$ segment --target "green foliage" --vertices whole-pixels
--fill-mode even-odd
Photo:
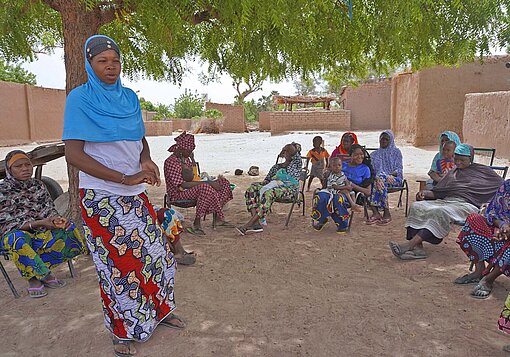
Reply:
[[[317,87],[319,86],[319,81],[313,77],[308,77],[306,78],[302,77],[298,80],[294,81],[294,86],[296,93],[294,94],[298,95],[302,95],[304,96],[311,95],[318,95],[319,91]]]
[[[266,96],[262,95],[257,101],[256,105],[257,109],[258,112],[267,111],[271,111],[274,109],[274,105],[275,105],[272,98],[274,95],[279,95],[279,93],[280,92],[272,90],[270,94]]]
[[[173,111],[176,118],[186,118],[201,117],[204,111],[205,101],[203,96],[199,96],[197,92],[193,93],[187,90],[176,99],[173,107]]]
[[[170,106],[162,104],[158,104],[156,108],[156,110],[157,114],[154,116],[154,120],[162,120],[172,118],[174,117],[173,113],[171,111]]]
[[[203,116],[207,118],[218,119],[216,118],[221,118],[223,117],[223,113],[220,111],[216,109],[209,109],[204,112]]]
[[[247,84],[253,76],[277,81],[292,76],[329,73],[336,78],[365,78],[370,71],[383,74],[401,66],[417,69],[436,64],[452,65],[472,60],[476,54],[486,55],[491,47],[505,48],[510,38],[509,0],[413,0],[399,1],[373,0],[353,1],[353,15],[351,20],[343,1],[331,0],[232,0],[228,1],[150,0],[125,1],[83,0],[52,1],[48,0],[0,0],[0,58],[12,61],[20,59],[32,60],[37,52],[64,44],[61,13],[65,15],[64,21],[76,21],[83,12],[97,14],[96,18],[107,19],[106,13],[114,11],[115,15],[100,27],[99,32],[112,36],[119,44],[122,51],[124,73],[131,77],[143,76],[151,79],[181,82],[185,67],[183,61],[197,56],[210,64],[209,72],[230,74]],[[69,36],[79,36],[80,24],[68,23],[67,29],[76,28]],[[66,38],[71,46],[82,47],[81,39]],[[60,13],[50,8],[53,3],[60,4]]]
[[[151,102],[144,99],[146,98],[141,97],[139,98],[140,104],[140,106],[142,110],[151,111],[157,111],[157,107]]]
[[[36,85],[36,76],[32,73],[28,72],[19,65],[12,65],[3,61],[0,58],[0,81],[14,82],[19,83],[25,84]]]
[[[252,99],[252,100],[243,102],[243,105],[245,113],[245,120],[248,122],[257,122],[258,120],[258,112],[259,112],[254,100]]]

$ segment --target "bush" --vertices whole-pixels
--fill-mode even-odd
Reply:
[[[215,119],[224,117],[223,116],[223,113],[220,111],[216,109],[209,109],[204,112],[204,117],[209,118]]]
[[[189,119],[195,117],[200,117],[203,115],[205,102],[203,98],[196,92],[191,94],[191,91],[185,90],[185,93],[181,94],[181,96],[175,100],[174,107],[174,116],[177,118],[184,118]]]

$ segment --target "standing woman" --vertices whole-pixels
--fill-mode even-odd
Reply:
[[[373,214],[365,223],[372,224],[385,225],[391,222],[391,216],[388,203],[388,188],[397,187],[402,186],[403,178],[403,160],[401,152],[396,146],[394,140],[394,133],[390,130],[386,130],[381,133],[380,138],[380,148],[371,154],[371,160],[375,173],[376,177],[372,187],[371,194],[369,200]],[[382,217],[379,210],[383,210]]]
[[[159,169],[151,159],[147,142],[138,99],[133,91],[122,86],[120,79],[121,65],[119,48],[112,39],[101,35],[89,37],[85,44],[85,66],[89,81],[70,92],[67,98],[64,119],[63,141],[65,141],[67,162],[80,170],[79,182],[82,213],[87,242],[97,269],[106,328],[113,334],[114,351],[117,356],[130,356],[136,353],[131,341],[146,342],[159,324],[182,329],[185,323],[171,312],[175,309],[174,296],[174,275],[176,266],[169,242],[165,239],[156,217],[154,209],[145,192],[144,183],[160,186]]]

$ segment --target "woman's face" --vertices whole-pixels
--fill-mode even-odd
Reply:
[[[389,135],[385,134],[382,134],[380,137],[380,147],[383,148],[383,149],[388,147],[390,143],[390,139]]]
[[[180,150],[179,148],[179,152],[182,157],[186,158],[190,157],[193,151],[194,150],[186,149],[181,148]]]
[[[455,154],[454,161],[457,168],[462,169],[467,168],[469,165],[470,167],[471,162],[470,158],[466,156],[456,155]]]
[[[441,138],[441,145],[442,147],[444,143],[450,140],[447,135],[442,135]]]
[[[27,180],[31,178],[33,173],[33,166],[30,160],[28,159],[17,159],[10,167],[10,171],[14,178],[19,179],[17,180],[23,181]]]
[[[97,77],[103,82],[107,84],[114,84],[120,76],[121,68],[121,64],[120,59],[117,53],[113,50],[108,50],[98,54],[91,59],[90,63]]]
[[[351,163],[355,165],[359,165],[363,163],[364,157],[364,153],[362,149],[360,148],[356,148],[352,153],[351,159]]]
[[[347,135],[342,138],[342,145],[344,149],[348,152],[350,149],[353,143],[354,143],[354,140],[351,135]]]

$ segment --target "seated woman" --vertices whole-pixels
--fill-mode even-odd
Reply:
[[[455,132],[449,131],[445,131],[440,134],[439,139],[439,150],[434,157],[432,161],[430,170],[429,170],[428,174],[430,178],[427,182],[427,189],[432,189],[432,187],[436,185],[443,177],[441,170],[437,167],[441,167],[437,163],[444,158],[443,155],[443,145],[448,141],[453,141],[457,146],[461,144],[459,136]]]
[[[312,212],[313,228],[320,231],[328,221],[329,216],[334,221],[337,227],[337,233],[346,233],[349,223],[349,214],[347,207],[351,204],[346,196],[342,193],[337,193],[332,196],[325,192],[319,192],[313,197],[312,208]],[[342,162],[342,170],[349,183],[343,186],[342,189],[357,192],[361,192],[367,195],[371,192],[369,187],[372,182],[370,168],[365,158],[367,157],[362,146],[357,144],[353,144],[349,153],[351,160]],[[339,159],[338,156],[330,160],[331,169],[326,171],[324,174],[325,179],[323,183],[323,187],[327,187],[327,180],[331,174],[337,170],[332,166]]]
[[[194,136],[185,132],[174,139],[176,143],[167,150],[172,153],[165,161],[164,166],[166,189],[169,201],[182,200],[196,200],[196,215],[193,223],[193,227],[188,229],[188,232],[198,235],[206,235],[201,226],[201,219],[208,214],[216,214],[217,219],[216,226],[224,226],[228,225],[224,219],[223,207],[227,202],[233,198],[229,181],[220,176],[217,180],[211,181],[194,181],[188,182],[183,180],[183,168],[192,169],[192,163],[190,157],[195,149]]]
[[[491,168],[480,164],[473,163],[474,152],[472,147],[466,144],[461,144],[455,148],[455,160],[456,168],[450,171],[431,191],[427,190],[419,191],[416,196],[418,202],[412,203],[406,223],[407,233],[407,242],[398,243],[391,241],[389,243],[392,253],[397,257],[404,260],[423,259],[427,257],[422,245],[424,241],[433,244],[439,244],[449,234],[451,222],[464,221],[469,214],[477,212],[480,206],[490,200],[503,180]]]
[[[339,146],[335,148],[331,154],[331,158],[338,156],[342,158],[342,160],[348,159],[350,155],[349,154],[352,145],[354,144],[358,144],[358,140],[356,134],[353,132],[347,132],[342,135]]]
[[[20,150],[10,151],[5,158],[6,177],[0,184],[0,248],[11,251],[14,263],[23,277],[28,280],[28,292],[30,297],[39,298],[47,295],[45,288],[60,288],[66,285],[65,281],[60,280],[55,277],[50,269],[79,255],[84,252],[84,242],[74,223],[62,217],[58,214],[48,191],[42,181],[32,178],[33,166],[26,153]]]
[[[465,224],[457,239],[457,243],[471,261],[475,263],[475,270],[473,273],[464,275],[453,281],[457,284],[467,284],[478,283],[472,291],[471,295],[476,298],[484,299],[488,297],[492,290],[495,279],[502,274],[510,276],[510,224],[510,180],[506,180],[496,193],[489,204],[483,215],[475,213],[468,216]],[[488,262],[488,268],[484,263]]]
[[[273,165],[263,182],[255,183],[251,184],[245,193],[246,206],[251,215],[250,220],[245,224],[236,228],[240,235],[244,235],[248,233],[255,233],[264,232],[261,223],[265,223],[265,218],[275,200],[285,198],[291,198],[299,187],[298,184],[302,170],[302,161],[299,150],[300,148],[295,143],[291,143],[284,146],[278,157],[285,157],[285,162]]]
[[[373,215],[366,222],[366,224],[372,224],[385,225],[391,222],[391,216],[388,203],[388,189],[392,187],[398,187],[402,186],[403,178],[403,161],[401,152],[396,146],[394,140],[394,133],[390,130],[386,130],[379,136],[380,148],[371,154],[371,159],[376,177],[370,194],[369,201]],[[383,215],[380,214],[379,210],[383,210]]]

